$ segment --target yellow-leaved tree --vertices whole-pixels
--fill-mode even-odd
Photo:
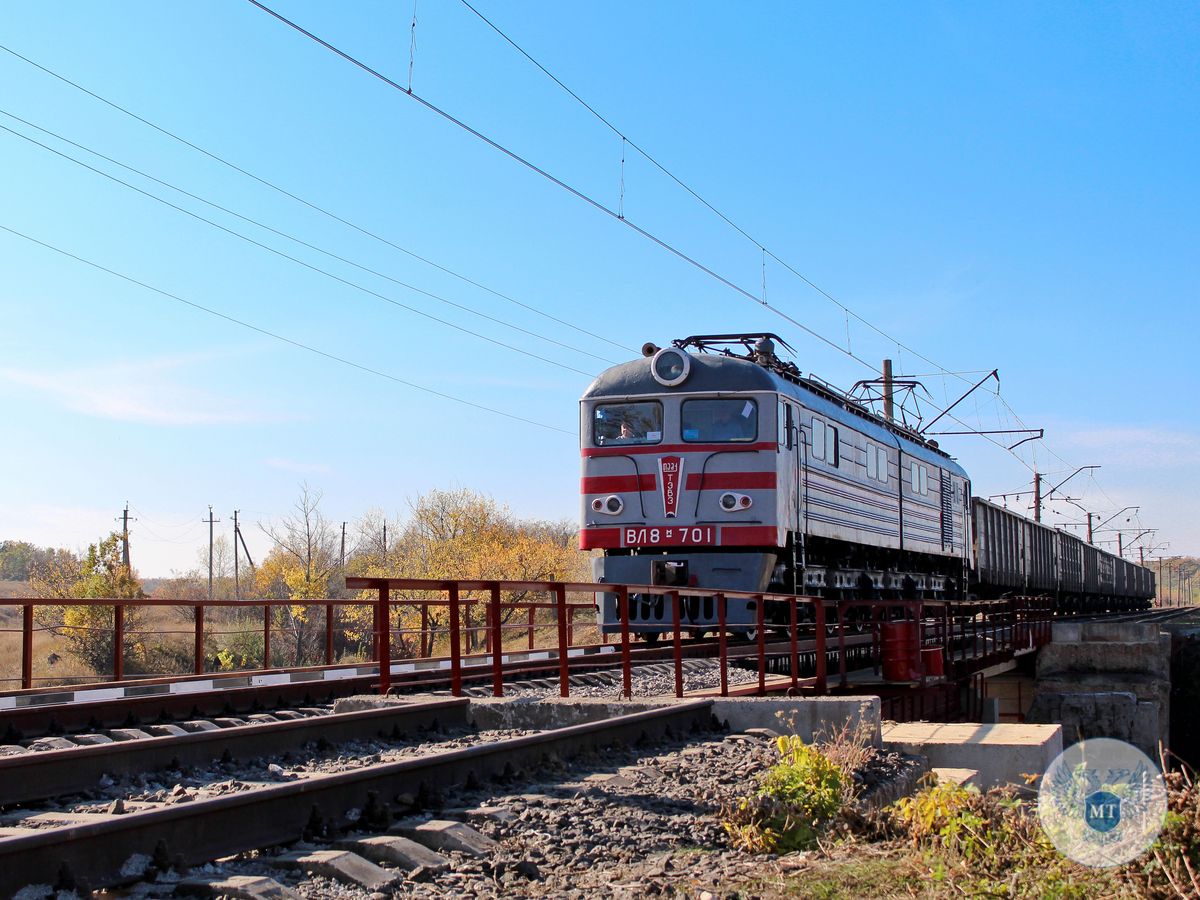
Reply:
[[[587,557],[578,550],[575,528],[571,524],[520,521],[492,498],[467,488],[433,490],[410,502],[410,517],[385,546],[379,545],[379,514],[370,514],[359,527],[365,538],[347,565],[347,575],[469,580],[556,581],[585,580]],[[420,639],[414,632],[421,626],[420,605],[403,603],[407,599],[446,599],[444,594],[407,593],[394,594],[393,628],[408,633],[393,636],[393,655],[412,656],[420,650]],[[432,654],[439,639],[444,653],[448,618],[447,607],[430,606],[427,621],[432,632],[425,651]],[[461,627],[470,628],[484,625],[486,594],[464,594],[463,601],[476,601],[474,606],[463,604]],[[362,608],[354,613],[363,632],[370,635],[371,611]],[[509,591],[501,595],[505,604],[530,600],[527,592]],[[471,647],[476,647],[483,642],[482,631],[470,631]],[[524,612],[508,608],[502,616],[503,623]],[[363,598],[373,598],[375,592],[363,592]]]
[[[324,618],[317,607],[306,605],[301,601],[330,597],[331,580],[340,568],[338,539],[334,529],[318,509],[323,495],[304,484],[292,513],[274,524],[259,524],[274,545],[255,573],[255,590],[260,597],[271,599],[290,599],[298,602],[289,606],[276,608],[273,613],[273,626],[283,637],[278,646],[272,643],[272,659],[278,663],[301,665],[315,663],[321,655],[319,651],[324,635]]]
[[[121,535],[115,532],[95,544],[90,545],[82,556],[62,552],[32,568],[29,585],[38,597],[61,600],[108,598],[134,600],[146,597],[134,571],[122,561]],[[65,604],[36,607],[36,619],[40,625],[63,639],[66,651],[98,673],[111,673],[114,659],[114,612],[112,607]],[[146,648],[141,636],[143,625],[143,610],[135,605],[126,605],[124,614],[125,636],[122,649],[123,666],[130,673],[144,671]]]

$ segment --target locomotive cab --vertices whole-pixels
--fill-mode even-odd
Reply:
[[[776,490],[776,398],[766,374],[730,366],[736,361],[715,357],[697,357],[673,348],[605,372],[581,400],[581,547],[605,551],[592,562],[596,581],[746,591],[762,591],[769,582],[781,536]],[[670,626],[672,614],[663,597],[634,593],[629,600],[632,630],[655,634]],[[697,631],[712,626],[717,616],[711,600],[683,595],[682,624]],[[617,631],[616,594],[605,594],[601,614],[603,628]],[[754,623],[744,605],[730,604],[729,628],[745,630]]]

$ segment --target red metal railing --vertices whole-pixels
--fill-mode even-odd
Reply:
[[[630,595],[661,597],[670,605],[669,631],[675,696],[685,694],[683,633],[697,629],[682,618],[683,596],[714,599],[720,694],[782,692],[824,694],[829,690],[828,667],[836,666],[838,691],[877,692],[882,684],[869,678],[880,671],[882,625],[899,617],[917,623],[919,646],[940,652],[947,682],[961,682],[988,666],[1049,641],[1052,613],[1048,601],[1022,598],[990,601],[874,600],[827,600],[814,597],[641,585],[380,578],[348,578],[348,589],[374,594],[350,599],[222,601],[200,604],[166,599],[61,601],[33,598],[0,599],[0,605],[21,607],[21,689],[32,689],[36,680],[32,672],[36,606],[112,607],[112,681],[128,678],[123,665],[127,610],[134,607],[177,607],[192,612],[193,676],[206,674],[205,662],[206,610],[262,608],[263,668],[239,671],[267,671],[282,667],[272,665],[271,642],[276,607],[302,607],[324,610],[324,665],[334,665],[338,610],[370,610],[370,627],[362,629],[379,673],[378,690],[387,693],[391,685],[395,638],[430,659],[444,634],[451,692],[462,694],[465,668],[489,671],[494,695],[503,695],[505,646],[513,653],[513,632],[523,632],[522,649],[541,647],[556,655],[560,694],[568,696],[571,653],[599,647],[610,639],[597,631],[593,643],[576,644],[577,614],[595,617],[597,593],[615,594],[622,694],[631,697],[635,626],[630,620]],[[756,638],[752,643],[730,641],[729,602],[753,603]],[[730,667],[752,670],[757,678],[746,685],[730,687]],[[393,616],[406,609],[419,618],[419,627],[396,627]],[[444,625],[434,625],[436,611],[446,610]],[[477,609],[484,611],[481,623],[473,618]]]

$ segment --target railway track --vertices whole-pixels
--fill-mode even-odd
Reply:
[[[307,710],[306,715],[319,713],[340,697],[371,692],[378,686],[378,666],[363,664],[131,681],[25,691],[0,696],[0,752],[49,736],[101,733],[143,727],[150,731],[190,720],[226,721],[281,711]],[[392,661],[393,693],[443,691],[451,684],[450,657]],[[558,652],[551,650],[505,652],[502,668],[504,683],[551,678],[561,673]],[[571,647],[568,658],[572,678],[585,673],[613,672],[622,665],[617,644]],[[494,675],[490,654],[463,657],[460,677],[465,691],[478,696],[489,689]],[[1166,621],[1190,612],[1185,608],[1079,617],[1083,620],[1130,621],[1137,620]],[[673,659],[674,650],[669,640],[655,645],[634,645],[630,655],[634,667]],[[731,668],[748,665],[758,658],[757,642],[729,640],[728,653]],[[682,642],[679,655],[685,660],[716,657],[718,641],[689,639]],[[803,670],[814,671],[816,644],[811,628],[796,644]],[[776,661],[790,653],[790,643],[770,637],[763,647],[766,657]],[[847,651],[858,656],[870,646],[870,636],[852,632],[844,640]],[[1007,633],[1003,624],[978,633],[980,638]],[[826,641],[830,673],[837,643],[832,637]]]
[[[414,797],[432,796],[455,785],[473,785],[537,770],[552,759],[563,759],[617,745],[624,747],[712,729],[711,701],[698,700],[517,736],[500,736],[451,749],[434,747],[419,755],[389,761],[383,754],[349,770],[332,772],[282,771],[283,783],[242,784],[236,792],[179,802],[179,792],[160,803],[111,806],[107,812],[24,809],[5,813],[0,831],[0,896],[11,896],[28,885],[62,883],[95,889],[138,879],[154,864],[186,869],[220,857],[298,841],[315,830],[337,830],[366,820],[385,824],[396,808],[412,808]],[[466,700],[444,700],[399,707],[395,712],[410,728],[465,719]],[[220,742],[204,744],[175,737],[141,753],[187,752],[206,756],[240,738],[230,729]],[[47,794],[78,785],[56,762],[56,787],[48,781],[31,793]],[[37,754],[29,773],[53,771],[45,765],[49,754]],[[123,750],[103,746],[90,753],[98,759]],[[63,752],[78,761],[88,748]],[[269,732],[258,729],[254,742],[268,739]]]
[[[81,686],[70,689],[46,689],[0,697],[0,750],[48,736],[59,736],[168,725],[198,720],[221,721],[282,711],[306,710],[306,715],[317,714],[341,697],[373,692],[379,683],[376,665],[334,668],[307,668],[290,671],[258,672]],[[448,658],[392,662],[392,693],[420,693],[447,689],[452,684]],[[555,650],[506,653],[503,669],[505,683],[551,678],[560,674],[559,656]],[[572,678],[585,674],[617,671],[623,663],[614,644],[573,649],[569,659]],[[493,676],[491,657],[483,655],[466,660],[462,670],[463,686],[478,696],[490,690]],[[633,666],[652,665],[674,658],[670,643],[636,647],[630,652]],[[689,640],[682,643],[681,656],[686,660],[715,658],[717,651],[716,640]],[[729,642],[729,657],[732,663],[757,657],[754,642]],[[771,641],[767,647],[774,653],[785,652],[787,642]],[[801,652],[813,653],[816,642],[810,638],[800,642]],[[869,639],[857,634],[849,642],[852,647]]]

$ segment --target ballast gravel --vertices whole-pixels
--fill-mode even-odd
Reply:
[[[355,741],[322,750],[311,744],[308,750],[291,751],[275,758],[222,761],[183,770],[165,770],[113,778],[104,775],[96,787],[84,794],[37,802],[35,809],[14,809],[0,813],[0,826],[55,827],[53,820],[29,819],[39,813],[100,813],[117,814],[210,798],[261,788],[265,785],[301,779],[321,774],[332,774],[534,733],[524,728],[472,732],[419,734],[407,739]]]
[[[652,751],[627,749],[541,770],[536,780],[516,782],[502,790],[447,792],[438,806],[393,824],[393,832],[430,818],[461,820],[500,845],[496,851],[480,858],[455,851],[441,851],[451,864],[446,872],[418,869],[384,891],[375,891],[283,867],[271,861],[289,852],[329,849],[336,839],[246,855],[191,870],[188,876],[218,879],[236,875],[268,876],[306,900],[383,900],[388,896],[420,898],[556,897],[577,900],[594,897],[733,897],[727,886],[755,882],[806,866],[805,853],[776,857],[754,855],[732,848],[720,822],[720,808],[753,790],[761,773],[778,759],[770,739],[762,736],[732,735],[689,744],[666,744]],[[886,751],[877,754],[856,779],[868,787],[905,779],[924,767],[917,759]],[[169,897],[172,884],[145,883],[109,896]]]

